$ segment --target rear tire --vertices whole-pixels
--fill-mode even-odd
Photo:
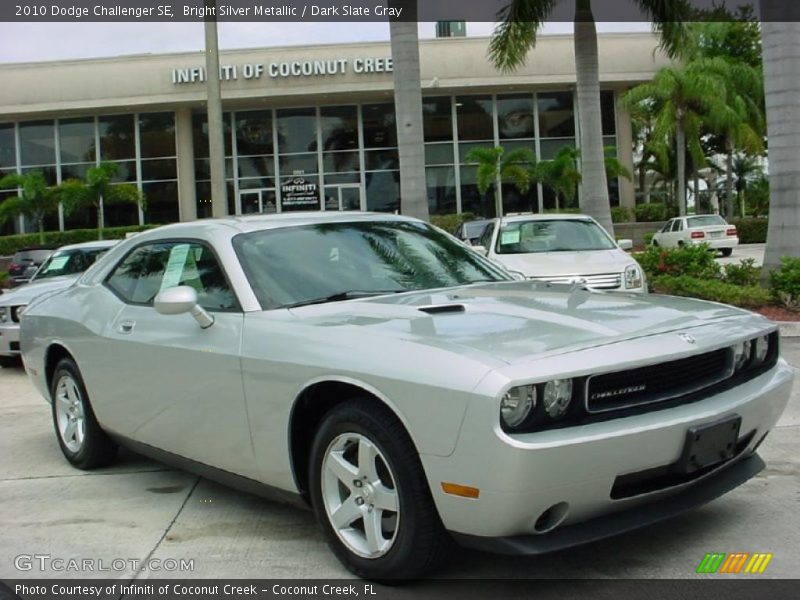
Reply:
[[[51,398],[53,422],[59,445],[66,459],[74,466],[80,469],[87,470],[108,465],[116,458],[117,446],[103,431],[97,421],[93,411],[79,370],[75,362],[70,358],[64,358],[56,365],[51,382]]]
[[[309,487],[314,512],[334,553],[347,569],[363,578],[382,581],[417,578],[440,566],[449,540],[438,515],[416,450],[405,429],[392,412],[380,405],[365,399],[356,399],[338,405],[326,415],[316,433],[310,458]]]
[[[733,249],[731,248],[723,248],[720,250],[723,257],[729,257],[733,254]]]

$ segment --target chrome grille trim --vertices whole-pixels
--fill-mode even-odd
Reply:
[[[586,287],[601,289],[616,289],[620,287],[622,283],[622,273],[609,273],[607,274],[583,275],[579,274],[549,277],[531,277],[532,280],[561,284],[571,284],[576,279],[584,279]]]

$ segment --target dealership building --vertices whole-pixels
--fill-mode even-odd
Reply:
[[[229,50],[220,56],[225,134],[227,201],[229,214],[299,210],[398,210],[400,201],[399,169],[393,97],[392,59],[388,42]],[[118,180],[137,185],[147,199],[144,211],[132,206],[107,205],[104,210],[107,226],[183,221],[211,216],[209,149],[206,113],[204,53],[196,52],[0,65],[0,175],[41,170],[51,185],[84,175],[89,167],[106,160],[120,164]],[[575,109],[575,66],[572,36],[544,36],[529,56],[527,64],[512,74],[498,73],[487,60],[488,39],[459,37],[420,41],[427,190],[431,213],[471,212],[488,215],[493,211],[491,197],[478,193],[475,166],[464,163],[465,154],[475,146],[533,149],[540,160],[551,159],[562,146],[575,144],[578,125]],[[599,45],[603,130],[606,146],[615,146],[622,162],[632,169],[630,117],[616,104],[621,92],[649,78],[669,60],[657,50],[657,39],[648,33],[600,34]],[[538,211],[555,207],[555,198],[550,190],[536,185],[524,196],[511,186],[504,186],[503,195],[507,212]],[[62,210],[47,226],[53,230],[95,226],[96,214],[64,214]],[[631,206],[635,200],[632,182],[610,181],[611,203]],[[2,234],[31,228],[22,220],[4,225]],[[15,190],[0,191],[0,201],[16,194]]]

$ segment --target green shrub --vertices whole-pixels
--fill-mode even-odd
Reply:
[[[643,239],[645,244],[649,246],[652,242],[652,240],[655,234],[655,232],[650,232],[652,233],[647,233],[643,235]]]
[[[714,254],[708,250],[707,244],[691,245],[675,248],[665,248],[649,246],[642,252],[633,254],[634,259],[641,265],[645,272],[648,280],[652,282],[657,278],[663,276],[687,276],[705,279],[719,279],[721,271],[720,266],[714,259]]]
[[[97,229],[76,229],[62,232],[44,232],[44,245],[55,247],[71,244],[97,240]],[[18,235],[0,236],[0,256],[11,256],[21,248],[40,245],[38,234],[16,234]],[[156,225],[135,226],[106,228],[102,232],[105,239],[123,239],[128,232],[138,232],[158,226]]]
[[[651,282],[652,290],[657,293],[690,297],[729,304],[744,308],[755,308],[768,303],[770,298],[770,292],[758,286],[742,286],[724,282],[716,279],[704,279],[687,276],[672,276],[666,275],[657,278]]]
[[[723,278],[724,282],[735,285],[746,286],[755,286],[759,285],[761,271],[760,267],[755,266],[755,260],[751,258],[745,258],[739,264],[734,263],[723,265]]]
[[[453,233],[458,226],[463,222],[473,220],[476,218],[474,214],[469,212],[463,212],[465,213],[437,215],[431,215],[430,219],[430,223],[448,232]]]
[[[770,281],[773,298],[790,309],[795,310],[800,310],[800,258],[792,257],[783,257],[781,260],[781,266],[770,273]]]
[[[667,206],[661,203],[645,203],[637,205],[634,209],[636,220],[638,222],[655,222],[667,220]]]
[[[745,219],[731,219],[730,224],[736,227],[740,243],[750,244],[751,243],[765,243],[767,236],[768,220],[761,218],[747,218]]]
[[[628,208],[620,206],[611,208],[611,217],[613,223],[627,223],[633,221],[632,217],[631,212]]]

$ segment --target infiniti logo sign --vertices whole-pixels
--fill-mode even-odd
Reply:
[[[644,391],[647,387],[645,383],[641,385],[630,386],[613,390],[599,392],[592,394],[590,398],[594,400],[616,397],[622,395],[635,393]]]

